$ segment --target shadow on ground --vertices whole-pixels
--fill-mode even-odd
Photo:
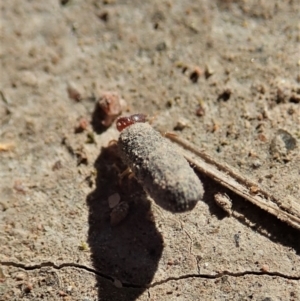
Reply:
[[[153,278],[163,249],[163,240],[161,235],[157,230],[151,214],[151,205],[141,187],[134,179],[126,178],[119,185],[118,172],[114,165],[122,166],[116,154],[116,150],[115,145],[102,150],[95,163],[95,167],[97,171],[96,189],[87,197],[87,203],[89,210],[89,226],[88,241],[92,256],[92,260],[94,267],[98,274],[97,278],[98,296],[100,300],[136,300],[138,296],[142,294]],[[116,192],[120,193],[122,202],[127,202],[129,206],[129,210],[125,219],[119,224],[115,226],[111,226],[110,217],[111,210],[108,204],[108,197]]]
[[[214,195],[219,192],[227,194],[232,202],[232,210],[243,218],[238,218],[238,221],[251,228],[262,235],[267,237],[274,242],[293,248],[298,255],[300,255],[300,234],[298,230],[281,221],[274,216],[256,206],[208,178],[203,177],[204,186],[205,190],[204,201],[208,204],[211,214],[217,216],[220,220],[228,216],[226,212],[218,206],[214,200]],[[239,236],[239,233],[235,234]]]

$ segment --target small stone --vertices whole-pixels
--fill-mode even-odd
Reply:
[[[262,257],[264,255],[264,251],[262,249],[258,249],[260,250],[257,250],[257,254],[261,255]]]
[[[236,246],[236,247],[240,247],[240,233],[238,233],[234,235],[234,239]]]
[[[205,109],[202,102],[200,103],[199,104],[196,110],[196,116],[197,116],[201,117],[205,115]]]
[[[59,160],[58,160],[53,164],[52,169],[54,171],[61,169],[63,166],[62,167],[62,162]]]
[[[180,119],[179,121],[178,119],[176,126],[174,128],[175,131],[181,131],[188,126],[188,122],[186,120],[182,119]]]
[[[270,153],[274,156],[283,156],[287,155],[288,152],[296,148],[296,139],[288,132],[282,129],[278,130],[274,138],[272,139],[270,147]]]
[[[86,153],[84,149],[82,147],[78,149],[77,148],[75,155],[76,153],[77,160],[77,164],[78,166],[82,164],[87,165],[88,163],[88,158]]]
[[[35,87],[33,86],[37,86],[38,82],[36,75],[33,72],[29,71],[24,71],[22,75],[21,82],[22,80],[22,83],[28,86]]]
[[[24,292],[26,293],[30,293],[33,289],[33,284],[29,282],[27,283],[26,284],[24,288]]]
[[[259,191],[259,187],[254,185],[252,186],[251,186],[249,190],[251,194],[257,194]]]
[[[106,11],[104,11],[96,15],[99,17],[100,21],[101,20],[104,22],[108,22],[109,20],[109,13]]]
[[[262,265],[260,270],[263,272],[268,272],[269,270],[269,266],[266,264],[264,264]]]
[[[206,65],[204,74],[206,79],[207,79],[214,74],[214,70],[212,69],[211,68],[209,65]]]
[[[61,297],[66,296],[67,296],[67,293],[63,292],[65,291],[60,290],[58,293]]]
[[[256,169],[260,167],[262,164],[262,162],[261,161],[257,159],[258,160],[254,160],[252,163],[252,167]]]
[[[26,274],[22,272],[20,272],[16,274],[15,277],[16,280],[25,280],[26,278]]]
[[[3,271],[0,267],[0,284],[1,282],[1,281],[5,279],[5,276]]]
[[[88,128],[89,122],[86,118],[80,118],[77,125],[76,125],[75,129],[75,133],[80,133],[84,131]]]
[[[167,45],[164,41],[162,42],[158,44],[157,43],[156,50],[159,51],[165,51],[167,49]]]
[[[72,292],[73,288],[72,286],[68,286],[66,291],[67,291],[68,294]]]
[[[78,87],[73,83],[69,83],[67,89],[68,94],[69,98],[74,100],[78,102],[81,100],[82,100],[82,93],[80,92]]]
[[[258,139],[262,142],[267,142],[267,138],[264,134],[260,133],[258,136]]]
[[[115,193],[113,194],[108,198],[109,208],[113,208],[117,206],[119,204],[121,197],[120,197],[119,193]]]
[[[109,127],[114,121],[122,112],[126,107],[127,105],[125,100],[121,98],[121,97],[118,93],[114,92],[103,92],[99,99],[98,100],[98,109],[99,107],[98,117],[101,122],[102,126]]]
[[[202,69],[199,67],[195,67],[193,71],[192,71],[190,75],[190,79],[193,83],[197,83],[199,78],[203,73]]]
[[[124,287],[123,286],[121,281],[117,279],[114,279],[113,285],[114,283],[115,287],[120,288]]]
[[[270,297],[267,297],[262,300],[263,301],[272,301],[274,300]]]
[[[110,214],[110,222],[112,226],[115,226],[122,222],[124,220],[128,213],[129,207],[128,203],[124,202],[122,202],[117,205],[117,206],[113,208],[112,212]]]
[[[229,100],[232,94],[232,90],[228,88],[224,89],[219,95],[218,98],[219,102],[221,100],[225,101],[225,102]]]

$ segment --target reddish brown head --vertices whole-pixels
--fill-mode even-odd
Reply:
[[[133,114],[133,115],[125,117],[119,117],[116,122],[117,129],[121,132],[122,130],[131,125],[138,122],[142,122],[143,123],[147,121],[147,115],[143,114]]]

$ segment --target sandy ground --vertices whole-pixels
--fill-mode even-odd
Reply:
[[[173,214],[157,206],[133,179],[127,178],[119,185],[117,166],[121,165],[107,145],[119,135],[114,124],[107,129],[97,126],[97,99],[106,91],[117,92],[128,103],[127,114],[140,112],[154,116],[153,127],[162,130],[173,130],[218,160],[233,167],[282,199],[290,198],[299,203],[300,195],[299,179],[300,109],[299,1],[207,1],[120,1],[116,0],[24,1],[1,1],[0,162],[0,300],[78,300],[82,301],[139,300],[258,300],[263,301],[300,300],[300,233],[199,173],[205,189],[204,199],[189,213]],[[117,226],[111,225],[108,198],[117,192],[128,205],[127,217]],[[232,209],[244,218],[227,216],[213,201],[216,192],[226,192],[232,200]],[[81,101],[67,94],[72,86],[81,96]],[[82,120],[88,121],[82,132],[75,131]]]

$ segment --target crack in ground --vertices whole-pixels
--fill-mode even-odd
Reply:
[[[1,264],[5,266],[10,266],[20,268],[28,271],[40,269],[44,267],[51,267],[55,269],[59,270],[66,267],[73,267],[77,268],[82,269],[91,273],[93,273],[99,276],[112,281],[115,280],[111,277],[107,275],[97,271],[84,265],[73,263],[63,263],[58,265],[52,262],[43,262],[39,264],[30,265],[26,265],[21,263],[17,263],[12,261],[1,261],[0,264]]]
[[[170,277],[166,279],[152,283],[149,287],[153,287],[166,283],[170,281],[176,281],[184,279],[194,278],[209,279],[216,279],[221,278],[225,276],[234,277],[241,277],[251,275],[257,276],[261,276],[278,277],[290,280],[300,280],[300,276],[291,276],[278,272],[264,272],[256,271],[258,272],[252,271],[236,272],[236,273],[228,271],[224,271],[217,274],[212,275],[210,274],[188,274],[177,277]]]
[[[241,277],[249,275],[261,276],[278,277],[290,280],[300,280],[300,276],[291,276],[278,272],[247,271],[234,273],[229,271],[224,271],[214,275],[208,274],[188,274],[176,277],[170,277],[163,280],[152,283],[153,284],[144,285],[122,282],[122,286],[126,288],[135,288],[139,289],[143,288],[145,289],[157,286],[166,283],[170,281],[175,281],[192,278],[209,279],[218,279],[224,276],[235,277]],[[51,267],[58,270],[62,269],[66,267],[72,267],[79,268],[94,274],[110,281],[113,282],[117,279],[113,277],[100,272],[94,269],[81,264],[71,263],[63,263],[58,265],[52,262],[44,262],[39,264],[31,265],[26,265],[21,263],[17,263],[12,261],[2,261],[0,264],[4,266],[10,266],[20,268],[28,271],[40,269],[44,267]]]

